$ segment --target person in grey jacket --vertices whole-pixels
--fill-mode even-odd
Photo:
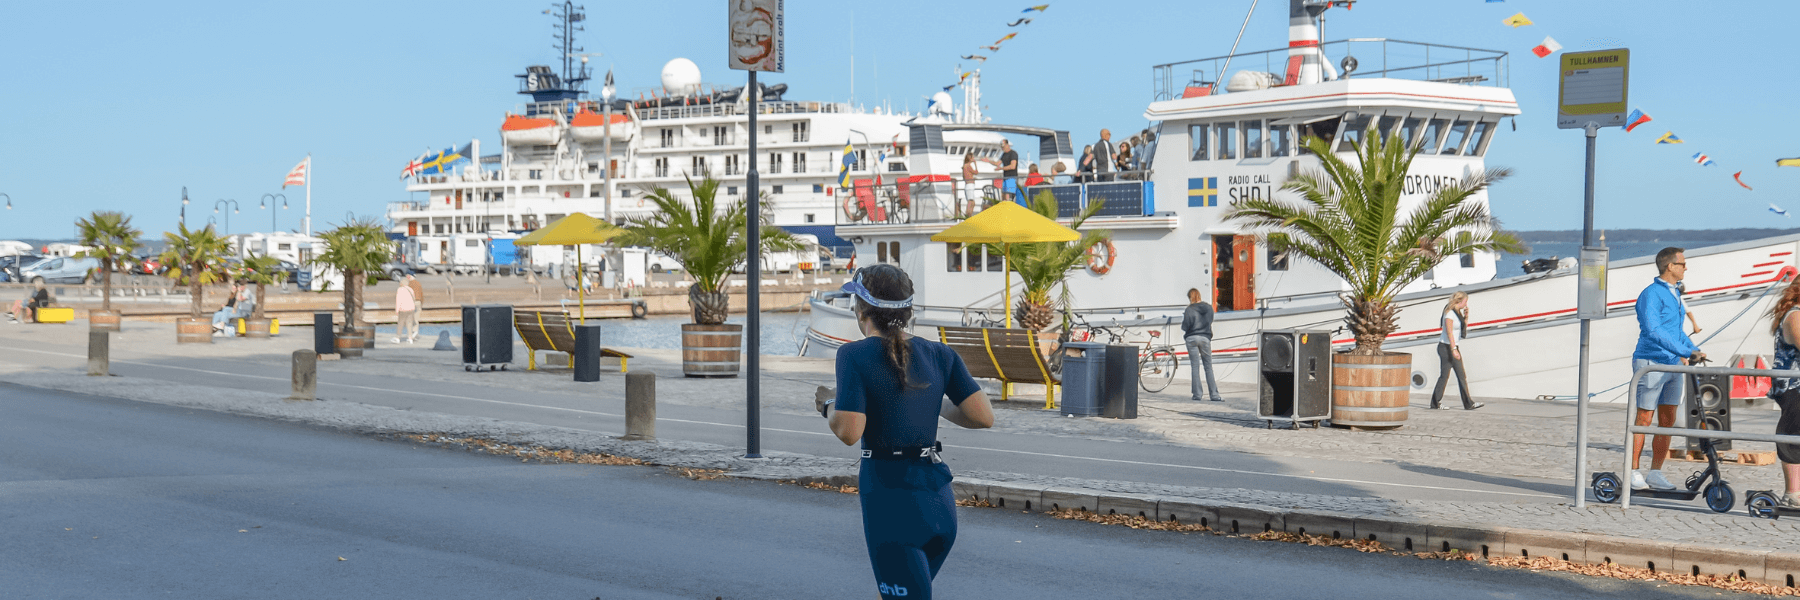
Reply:
[[[1194,401],[1202,401],[1201,369],[1204,365],[1205,389],[1210,390],[1210,401],[1223,402],[1215,381],[1211,357],[1210,342],[1214,312],[1213,308],[1210,304],[1203,302],[1201,292],[1197,289],[1190,289],[1187,294],[1190,304],[1184,311],[1182,328],[1190,362],[1191,396]]]

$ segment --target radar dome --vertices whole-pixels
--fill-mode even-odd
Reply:
[[[661,71],[661,79],[665,93],[675,96],[683,96],[699,92],[701,81],[701,74],[696,64],[691,60],[684,58],[677,58],[668,62]]]
[[[952,102],[952,97],[946,92],[941,91],[934,94],[931,98],[931,112],[939,114],[951,114],[953,109]]]

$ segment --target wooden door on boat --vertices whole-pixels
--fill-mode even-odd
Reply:
[[[458,211],[463,208],[463,190],[455,190],[455,207]]]
[[[1217,311],[1255,309],[1254,277],[1255,269],[1255,244],[1253,236],[1237,235],[1214,235],[1213,240],[1213,305]]]

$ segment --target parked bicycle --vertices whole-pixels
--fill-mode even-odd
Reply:
[[[1179,367],[1179,361],[1171,344],[1158,342],[1165,338],[1163,330],[1148,330],[1149,337],[1141,341],[1142,346],[1137,351],[1139,385],[1146,391],[1153,393],[1162,391],[1170,385]],[[1078,315],[1073,315],[1074,324],[1070,328],[1070,339],[1074,341],[1092,341],[1104,338],[1114,345],[1127,345],[1138,346],[1141,342],[1126,342],[1126,329],[1119,326],[1097,326],[1088,323]]]

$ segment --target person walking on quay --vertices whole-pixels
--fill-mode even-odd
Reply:
[[[1440,360],[1440,375],[1431,400],[1430,409],[1443,409],[1442,401],[1449,379],[1454,371],[1465,411],[1483,408],[1484,403],[1474,402],[1469,391],[1460,345],[1466,334],[1468,310],[1468,293],[1460,291],[1453,293],[1442,312],[1440,325],[1442,329],[1437,349]]]
[[[946,345],[906,334],[912,315],[913,284],[903,270],[890,264],[862,268],[843,289],[853,294],[859,326],[868,337],[841,346],[836,357],[836,391],[820,386],[814,405],[829,422],[830,429],[846,446],[862,442],[859,489],[866,545],[882,599],[930,600],[932,583],[946,559],[958,533],[950,471],[939,455],[942,446],[935,441],[939,416],[965,428],[991,428],[995,417],[988,399],[957,354]]]
[[[1658,252],[1654,261],[1660,273],[1637,297],[1636,311],[1640,334],[1631,365],[1633,373],[1652,365],[1672,365],[1704,362],[1706,356],[1683,331],[1685,312],[1676,287],[1685,277],[1686,267],[1683,248],[1667,247]],[[1682,374],[1651,372],[1639,380],[1634,393],[1636,405],[1635,423],[1639,426],[1650,426],[1653,414],[1661,427],[1674,427],[1685,387],[1685,378]],[[1634,434],[1632,448],[1632,489],[1675,489],[1661,471],[1671,440],[1669,436],[1651,436],[1652,461],[1650,470],[1639,469],[1644,440],[1644,434]]]
[[[1190,303],[1183,313],[1182,328],[1190,365],[1191,399],[1197,401],[1203,400],[1203,391],[1210,390],[1210,400],[1216,402],[1223,401],[1215,381],[1210,348],[1210,341],[1215,311],[1211,305],[1203,301],[1201,291],[1192,287],[1186,294]],[[1202,366],[1204,370],[1205,389],[1202,388]]]
[[[391,342],[396,343],[412,343],[416,341],[418,325],[418,306],[416,293],[411,285],[412,276],[408,274],[397,288],[395,305],[396,315],[396,336]]]
[[[1771,333],[1774,337],[1774,356],[1772,370],[1796,370],[1800,365],[1800,309],[1800,280],[1789,284],[1767,314],[1771,319]],[[1774,377],[1768,396],[1777,403],[1781,413],[1774,432],[1779,435],[1800,435],[1800,378],[1788,377]],[[1778,444],[1775,449],[1782,464],[1785,483],[1785,493],[1777,501],[1785,508],[1800,509],[1800,445]]]

